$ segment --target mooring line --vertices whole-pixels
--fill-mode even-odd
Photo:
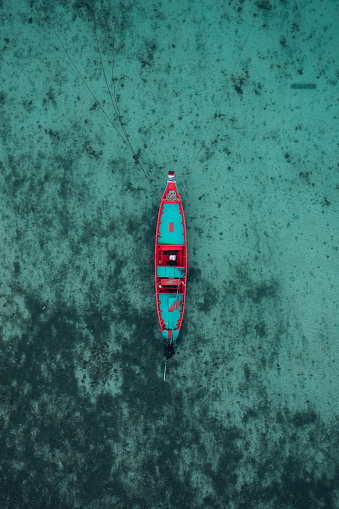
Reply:
[[[40,5],[48,22],[57,38],[67,57],[71,63],[89,92],[93,98],[95,102],[105,116],[108,121],[119,136],[123,143],[130,151],[133,155],[133,158],[136,164],[140,167],[143,172],[145,177],[148,181],[153,191],[156,192],[152,182],[149,178],[132,147],[130,145],[129,138],[127,142],[122,135],[104,109],[99,101],[94,94],[79,70],[77,66],[69,54],[56,30],[50,18],[41,1],[39,0]],[[124,131],[124,126],[119,115],[119,123]]]
[[[94,0],[92,0],[92,12],[94,27],[95,34],[100,63],[103,73],[106,85],[107,90],[109,94],[111,101],[120,124],[125,134],[126,138],[125,140],[128,144],[134,156],[135,152],[129,140],[129,137],[127,133],[124,125],[122,122],[120,112],[117,104],[117,100],[114,93],[114,101],[111,92],[106,75],[105,69],[103,64],[101,52],[97,33],[96,20],[94,8]],[[114,35],[119,20],[121,10],[126,0],[124,0],[120,8],[117,20],[114,29]],[[113,52],[114,50],[114,36],[113,37]],[[114,54],[113,56],[113,67],[114,65]],[[114,85],[114,79],[112,74],[113,83]]]
[[[39,0],[39,2],[47,20],[64,51],[67,57],[72,64],[75,69],[86,87],[92,96],[95,102],[99,107],[106,117],[109,122],[118,134],[124,144],[128,145],[125,140],[119,131],[113,123],[113,122],[107,114],[94,94],[83,77],[81,73],[72,59],[66,49],[62,41],[53,25],[51,20],[46,11],[41,1]]]
[[[152,183],[142,165],[139,160],[137,155],[130,141],[130,138],[122,121],[116,95],[115,82],[114,78],[115,48],[115,35],[116,29],[118,25],[121,12],[125,4],[125,0],[121,4],[113,32],[113,55],[112,72],[112,76],[114,95],[114,100],[113,100],[111,92],[106,75],[102,59],[97,33],[95,12],[94,11],[94,0],[92,0],[92,12],[94,24],[94,28],[96,39],[100,63],[104,76],[107,89],[113,106],[116,114],[118,118],[120,125],[124,132],[126,137],[126,142],[131,152],[132,152],[135,163],[137,163],[142,170],[146,178],[149,182],[154,192],[155,190]]]
[[[113,89],[114,99],[116,106],[118,114],[120,120],[121,116],[120,112],[116,95],[116,90],[114,74],[115,58],[115,34],[117,27],[119,23],[120,15],[125,4],[125,0],[123,0],[120,8],[114,28],[113,34],[112,47],[112,71],[111,73],[112,77]],[[128,140],[130,138],[129,137],[126,131],[125,129],[125,131],[126,135]]]

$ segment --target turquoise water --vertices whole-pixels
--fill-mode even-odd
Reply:
[[[338,187],[338,1],[204,1],[125,2],[114,37],[115,96],[129,140],[142,169],[103,112],[124,136],[108,93],[97,49],[90,1],[43,1],[56,33],[104,112],[100,109],[68,59],[38,1],[0,2],[2,43],[1,61],[0,274],[1,367],[0,390],[0,506],[6,508],[256,508],[339,508],[338,461]],[[177,352],[163,381],[164,359],[155,301],[153,257],[157,214],[168,171],[174,169],[185,212],[189,259],[186,309]],[[94,2],[97,35],[108,82],[112,86],[113,38],[120,2]]]

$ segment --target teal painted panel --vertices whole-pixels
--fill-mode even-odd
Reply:
[[[174,329],[178,326],[178,322],[180,319],[180,312],[182,308],[183,294],[179,293],[161,293],[158,294],[160,305],[161,316],[164,322],[167,329]],[[179,299],[179,309],[175,309],[170,312],[169,310],[178,297]]]
[[[185,245],[184,239],[184,235],[183,218],[180,211],[179,203],[165,203],[160,219],[158,243],[162,245],[178,245],[182,246]],[[173,232],[169,232],[170,229],[168,224],[173,223]]]
[[[158,266],[157,269],[157,275],[162,278],[183,278],[185,275],[185,268],[183,267],[169,266]]]

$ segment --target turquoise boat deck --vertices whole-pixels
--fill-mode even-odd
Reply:
[[[184,233],[183,218],[180,209],[179,203],[164,203],[162,213],[160,219],[158,242],[161,245],[176,245],[181,246],[185,245],[185,238]]]
[[[168,330],[172,330],[172,337],[175,347],[175,343],[179,333],[178,327],[182,309],[183,298],[183,294],[179,293],[159,293],[159,299],[161,315],[163,321],[166,329],[161,332],[166,340],[168,339]]]

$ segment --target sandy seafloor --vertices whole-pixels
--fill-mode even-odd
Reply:
[[[338,194],[338,2],[327,0],[211,1],[126,1],[115,36],[116,96],[126,130],[148,180],[73,68],[36,0],[0,1],[1,24],[0,311],[1,327],[0,360],[0,508],[144,508],[243,509],[339,508],[338,430],[339,388],[338,357],[339,321],[338,312]],[[186,308],[178,349],[163,382],[163,351],[155,301],[153,256],[157,213],[168,170],[175,170],[186,216],[189,260]],[[98,58],[90,1],[43,0],[45,8],[68,53],[109,117],[120,130]],[[97,32],[104,66],[111,85],[113,31],[121,2],[104,0],[95,2]],[[228,86],[198,158],[198,152],[227,81]],[[317,88],[290,88],[309,83]]]

